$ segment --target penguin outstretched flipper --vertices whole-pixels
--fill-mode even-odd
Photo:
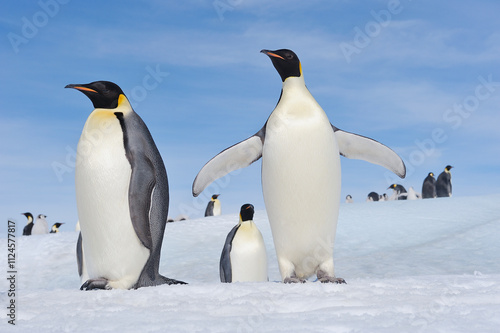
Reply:
[[[402,160],[393,150],[377,141],[367,137],[341,130],[332,125],[339,148],[339,151],[342,156],[352,159],[359,159],[382,166],[398,175],[401,178],[405,178],[406,174],[406,168],[404,163]]]
[[[236,144],[222,151],[203,166],[193,182],[192,190],[193,196],[197,196],[210,184],[217,179],[218,179],[235,170],[246,167],[261,158],[265,134],[265,125],[261,130],[251,137]]]

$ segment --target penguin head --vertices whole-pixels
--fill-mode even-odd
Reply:
[[[59,232],[59,227],[63,224],[65,223],[54,223],[51,229],[51,232],[49,233],[55,233]]]
[[[27,217],[29,223],[32,222],[33,222],[33,215],[31,213],[28,212],[20,214],[26,216],[26,219]]]
[[[397,189],[395,188],[399,185],[395,184],[393,184],[389,186],[388,189]]]
[[[112,82],[106,81],[96,81],[91,83],[85,84],[69,84],[64,87],[67,88],[71,88],[79,90],[83,93],[92,101],[94,108],[110,109],[114,109],[118,106],[119,102],[119,97],[124,94],[122,90],[119,86]]]
[[[293,51],[286,49],[282,49],[274,51],[264,50],[259,51],[269,56],[274,66],[280,75],[283,82],[290,77],[298,77],[302,76],[302,71],[300,62],[297,56]]]
[[[429,172],[428,176],[430,177],[434,177],[434,173],[433,172]]]
[[[449,173],[450,171],[453,167],[451,165],[447,165],[445,168],[445,172]]]
[[[44,214],[39,214],[38,217],[38,219],[44,219],[48,216],[42,215]]]
[[[213,196],[212,194],[211,200],[213,201],[218,198],[219,195],[220,197],[220,194],[214,194]]]
[[[240,221],[243,222],[253,220],[254,210],[254,206],[251,204],[246,204],[242,206],[240,210]]]

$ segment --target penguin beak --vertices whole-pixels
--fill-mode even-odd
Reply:
[[[263,49],[263,50],[260,51],[260,52],[265,54],[269,56],[270,57],[275,57],[280,59],[285,60],[284,58],[268,50]]]
[[[98,93],[96,90],[83,86],[85,85],[73,84],[69,84],[64,87],[66,88],[71,88],[76,89],[81,91],[85,91],[89,92]]]

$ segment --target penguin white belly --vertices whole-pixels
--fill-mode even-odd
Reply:
[[[213,216],[217,216],[221,215],[221,204],[219,200],[215,200],[214,203],[213,212]]]
[[[123,139],[123,134],[119,121],[112,112],[97,108],[88,118],[78,144],[75,177],[76,197],[81,230],[83,239],[84,257],[86,267],[89,278],[106,278],[111,288],[130,289],[138,279],[143,268],[149,257],[150,251],[142,245],[134,230],[130,216],[128,194],[131,172],[131,166],[126,157]]]
[[[262,235],[254,223],[250,221],[242,222],[242,223],[235,235],[232,242],[230,257],[231,264],[232,282],[255,282],[268,281],[267,262],[267,256],[265,246]]]
[[[271,227],[281,274],[283,279],[294,274],[299,278],[306,278],[313,274],[320,268],[333,277],[333,244],[336,228],[340,198],[340,162],[338,146],[330,123],[326,115],[315,101],[309,105],[290,107],[295,110],[314,110],[293,114],[281,111],[290,108],[278,106],[269,119],[266,129],[266,137],[263,148],[262,171],[262,180],[264,199]]]

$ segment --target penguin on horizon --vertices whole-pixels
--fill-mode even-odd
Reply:
[[[78,144],[75,173],[75,183],[77,207],[81,231],[77,243],[77,255],[78,269],[82,283],[81,290],[102,289],[128,289],[165,284],[184,284],[184,282],[168,278],[159,274],[160,255],[168,213],[169,191],[166,170],[161,156],[145,123],[133,109],[121,88],[113,82],[105,81],[97,81],[87,84],[71,84],[64,87],[76,89],[86,95],[91,101],[94,107],[85,124]]]
[[[47,215],[39,214],[36,220],[32,229],[31,234],[34,235],[48,234],[49,232],[48,222],[46,220]]]
[[[351,195],[347,195],[346,198],[346,203],[353,203],[353,199]]]
[[[395,198],[391,200],[407,200],[407,195],[408,195],[406,190],[403,185],[397,184],[393,184],[389,186],[388,189],[393,189],[393,198]]]
[[[61,223],[57,222],[59,223],[55,223],[52,225],[50,233],[58,233],[59,231],[59,227],[63,224],[65,223]]]
[[[241,207],[239,217],[239,222],[227,235],[221,255],[219,267],[220,279],[222,283],[239,282],[263,282],[268,281],[268,276],[267,255],[264,241],[261,233],[253,221],[254,211],[254,206],[250,204],[246,204]]]
[[[453,168],[451,165],[447,165],[444,170],[438,177],[436,183],[436,193],[437,197],[451,197],[452,195],[452,191],[451,174],[450,170]]]
[[[437,197],[436,188],[436,181],[434,177],[434,173],[433,172],[429,172],[427,176],[424,180],[422,187],[422,198],[424,199],[431,198],[435,198]]]
[[[374,192],[370,192],[367,197],[367,202],[375,201],[379,201],[380,199],[380,197],[378,193]]]
[[[232,171],[248,166],[262,157],[262,184],[264,200],[270,223],[281,276],[284,283],[301,283],[315,274],[320,282],[345,283],[344,279],[335,276],[333,257],[333,249],[340,203],[340,155],[350,158],[362,159],[385,167],[402,177],[406,174],[405,165],[399,156],[389,148],[376,141],[366,137],[340,130],[331,124],[326,114],[310,93],[305,84],[300,61],[293,51],[285,49],[274,51],[264,50],[260,51],[268,56],[281,78],[282,86],[281,94],[277,104],[262,128],[252,136],[222,151],[203,166],[193,182],[193,195],[198,196],[210,183]],[[328,244],[318,252],[318,244]]]
[[[210,216],[217,216],[221,215],[221,204],[219,199],[217,198],[221,195],[219,194],[216,194],[212,195],[211,199],[208,203],[205,212],[205,217]]]
[[[27,223],[25,227],[23,229],[23,236],[27,236],[31,235],[33,226],[34,226],[33,220],[33,216],[31,213],[27,212],[25,213],[21,213],[21,215],[24,215],[27,219]]]

